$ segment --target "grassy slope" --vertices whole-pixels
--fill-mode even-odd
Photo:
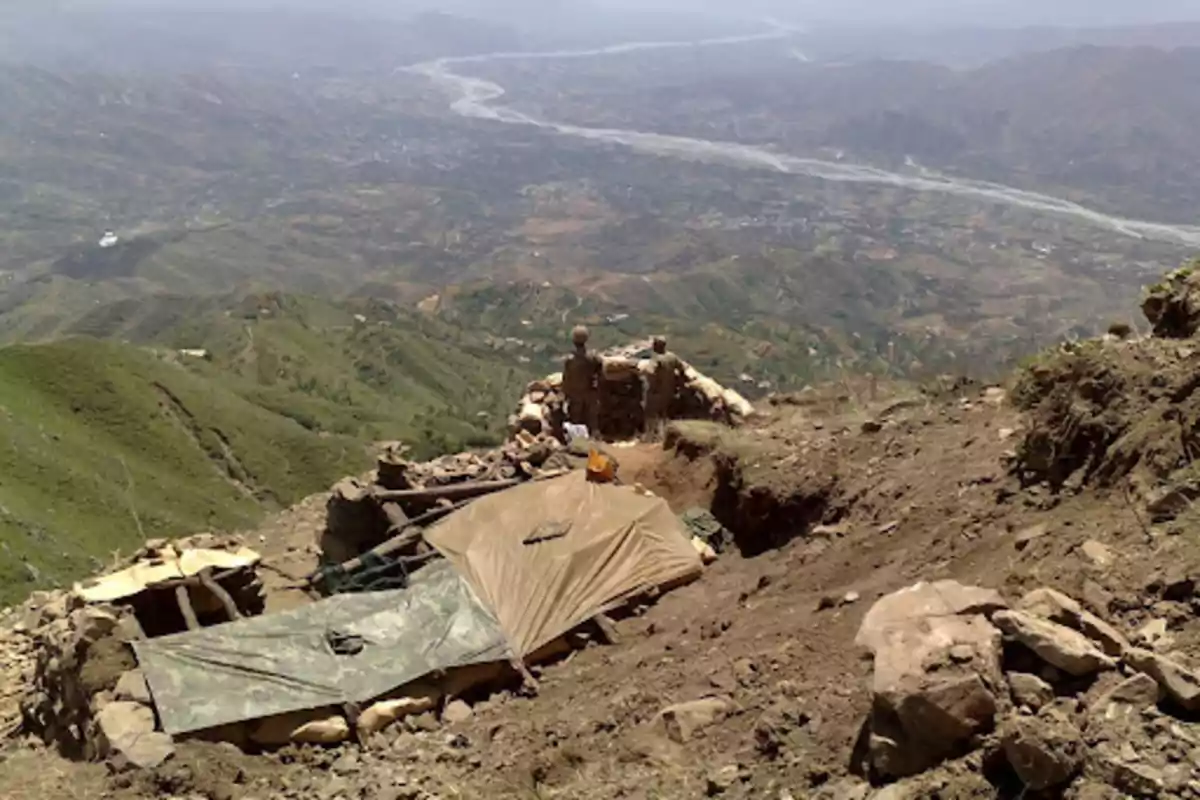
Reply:
[[[367,452],[352,437],[322,437],[248,402],[235,393],[142,350],[82,339],[46,345],[10,347],[0,351],[0,427],[4,437],[0,457],[0,600],[16,600],[33,588],[78,576],[115,550],[136,545],[140,539],[198,530],[239,528],[253,523],[267,507],[294,501],[365,465]]]
[[[86,337],[0,349],[0,603],[17,600],[33,589],[77,578],[145,537],[177,535],[208,529],[227,530],[252,526],[265,512],[291,503],[369,465],[367,443],[381,439],[403,439],[421,456],[497,440],[506,412],[533,369],[447,325],[367,303],[359,310],[308,299],[275,295],[234,310],[208,300],[178,325],[156,304],[109,309],[85,320],[92,333],[153,343],[146,347]],[[186,358],[175,351],[184,346],[210,349],[211,360]],[[367,325],[354,320],[355,311],[371,312]]]

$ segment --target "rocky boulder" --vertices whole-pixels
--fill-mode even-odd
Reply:
[[[912,775],[969,749],[976,737],[993,729],[998,705],[997,688],[1003,685],[1000,669],[1000,633],[983,614],[1005,606],[997,593],[945,581],[934,584],[920,584],[880,599],[865,617],[856,641],[874,653],[873,698],[869,729],[869,755],[872,768],[881,776],[894,778]]]
[[[886,641],[888,628],[901,627],[910,622],[936,617],[946,617],[964,615],[989,615],[1009,606],[995,590],[966,586],[950,579],[931,583],[921,582],[883,597],[875,603],[865,616],[855,640],[856,644],[874,653],[880,644]]]

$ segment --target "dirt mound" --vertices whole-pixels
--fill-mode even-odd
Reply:
[[[1017,451],[1017,468],[1024,482],[1047,482],[1057,491],[1070,483],[1076,487],[1091,484],[1108,486],[1134,472],[1156,483],[1189,462],[1197,442],[1193,441],[1190,424],[1200,413],[1196,366],[1200,364],[1200,347],[1194,355],[1185,346],[1151,339],[1130,342],[1096,341],[1070,347],[1044,357],[1025,372],[1013,393],[1017,404],[1031,412],[1030,429]]]
[[[1200,447],[1200,342],[1151,337],[1127,341],[1111,337],[1065,346],[1042,357],[1021,374],[1013,395],[1018,406],[1028,411],[1028,431],[1015,451],[1014,470],[1024,485],[1047,484],[1053,492],[1076,492],[1087,486],[1110,488],[1119,486],[1150,506],[1151,514],[1159,521],[1173,517],[1200,495],[1200,472],[1193,466]]]
[[[710,461],[715,471],[715,484],[711,504],[713,515],[734,534],[736,544],[744,555],[754,556],[782,546],[823,520],[828,512],[837,487],[837,472],[831,458],[821,457],[801,460],[791,448],[712,423],[696,422],[676,422],[668,426],[664,446],[677,457],[694,462]]]

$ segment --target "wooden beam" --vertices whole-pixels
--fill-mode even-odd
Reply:
[[[181,584],[175,587],[175,595],[178,606],[182,614],[188,630],[193,631],[200,630],[201,626],[198,619],[195,611],[191,604],[187,585]]]
[[[230,621],[236,621],[243,617],[235,602],[227,590],[216,581],[213,577],[211,569],[204,569],[198,575],[200,583],[221,602],[225,609],[227,617]]]
[[[409,523],[409,519],[399,504],[395,502],[385,502],[381,504],[381,508],[388,521],[390,528],[395,529],[399,529],[405,527]]]
[[[529,481],[521,479],[455,485],[428,490],[377,491],[373,494],[385,508],[398,494],[412,499],[418,495],[430,499],[450,499],[446,494],[434,495],[430,493],[454,490],[475,489],[477,493],[469,493],[451,505],[433,509],[409,520],[401,526],[397,527],[393,536],[361,556],[351,559],[340,564],[340,568],[346,572],[352,572],[362,566],[365,558],[372,556],[385,556],[404,549],[420,540],[427,525],[464,507],[475,497],[509,488]],[[568,468],[542,474],[532,480],[539,481],[560,477],[572,471]],[[310,584],[314,581],[310,575]]]
[[[464,483],[418,490],[374,490],[373,495],[380,503],[404,501],[434,501],[445,499],[454,501],[481,496],[514,487],[523,482],[520,478],[507,480]]]
[[[434,509],[412,519],[396,532],[392,537],[361,556],[348,560],[340,565],[341,569],[350,572],[362,566],[363,559],[369,556],[385,556],[400,550],[420,539],[423,534],[423,526],[444,517],[465,506],[470,501],[462,501],[452,506]]]

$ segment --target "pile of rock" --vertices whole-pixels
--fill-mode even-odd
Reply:
[[[522,431],[499,449],[443,456],[427,462],[408,461],[405,447],[397,443],[383,447],[375,472],[365,478],[346,478],[334,486],[327,507],[327,522],[319,543],[325,562],[344,563],[386,543],[405,530],[413,534],[387,554],[391,556],[422,556],[420,530],[474,498],[530,480],[561,474],[575,466],[562,443],[547,434],[536,435]]]
[[[643,432],[646,424],[644,403],[646,379],[652,368],[650,342],[640,342],[626,347],[613,349],[600,354],[603,364],[603,377],[600,394],[600,439],[611,441],[633,438]],[[667,414],[672,419],[706,419],[733,425],[739,424],[754,413],[753,406],[736,391],[724,387],[684,362],[685,385]],[[530,383],[509,420],[509,429],[513,436],[522,431],[535,435],[546,433],[564,441],[566,399],[562,389],[562,373],[558,373]]]
[[[19,700],[19,726],[10,726],[7,733],[25,732],[37,736],[70,758],[94,760],[107,759],[118,765],[156,766],[172,754],[171,737],[157,731],[149,690],[139,672],[128,641],[141,633],[128,610],[106,605],[85,605],[77,595],[68,592],[38,593],[8,618],[14,622],[0,637],[0,652],[19,667],[6,680],[7,691]]]
[[[918,584],[880,599],[864,618],[857,641],[875,657],[865,767],[877,781],[903,779],[889,796],[900,798],[927,796],[929,771],[945,761],[980,752],[979,764],[1001,765],[1024,792],[1062,791],[1069,785],[1082,796],[1085,786],[1098,797],[1200,797],[1200,727],[1184,719],[1200,709],[1200,673],[1173,656],[1132,645],[1119,631],[1066,595],[1045,587],[1028,593],[1011,606],[995,591],[943,581]]]

